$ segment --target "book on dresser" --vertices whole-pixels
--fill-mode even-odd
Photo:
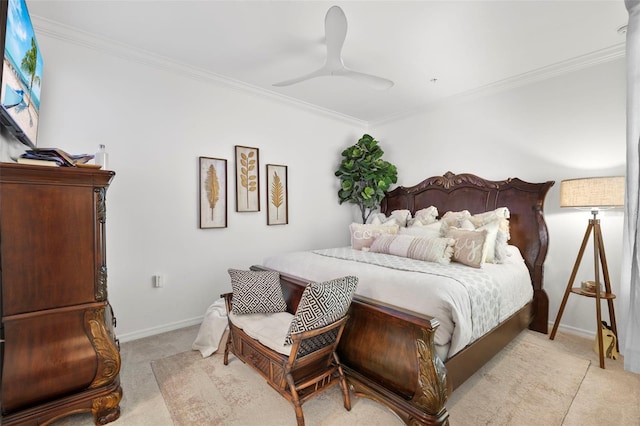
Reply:
[[[72,155],[59,148],[34,148],[28,150],[18,158],[18,163],[27,164],[52,165],[41,162],[30,162],[27,160],[35,160],[55,162],[60,166],[71,167],[75,167],[80,164],[84,164],[95,157],[91,154],[82,154]]]
[[[44,166],[57,167],[61,166],[60,162],[54,159],[43,159],[27,158],[19,157],[16,161],[20,164],[37,165]]]

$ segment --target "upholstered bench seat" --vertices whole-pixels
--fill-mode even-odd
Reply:
[[[229,319],[233,324],[244,331],[250,337],[258,341],[263,345],[283,355],[290,355],[292,346],[284,344],[292,319],[295,316],[287,312],[269,313],[266,314],[262,313],[237,315],[230,311]]]
[[[348,318],[348,311],[358,280],[353,275],[320,283],[310,282],[300,296],[298,301],[290,300],[290,304],[286,303],[279,274],[274,271],[244,271],[229,269],[233,292],[223,294],[228,315],[229,331],[223,361],[227,366],[230,352],[261,374],[274,389],[294,405],[297,426],[304,426],[302,403],[336,384],[341,387],[345,409],[351,410],[349,391],[336,349]]]

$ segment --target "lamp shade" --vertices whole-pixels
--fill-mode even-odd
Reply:
[[[624,207],[625,176],[618,176],[616,177],[598,177],[563,180],[560,186],[560,207]]]

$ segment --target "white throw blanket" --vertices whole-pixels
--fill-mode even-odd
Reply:
[[[228,325],[227,313],[224,299],[220,298],[208,307],[196,338],[191,349],[200,351],[203,357],[208,357],[217,351],[222,337]]]

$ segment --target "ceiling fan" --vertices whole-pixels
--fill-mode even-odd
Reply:
[[[327,54],[325,64],[317,70],[305,75],[273,84],[275,86],[279,87],[292,85],[303,81],[322,76],[340,76],[350,78],[354,80],[362,82],[377,90],[384,90],[393,86],[394,82],[388,79],[352,70],[346,67],[343,62],[341,54],[342,49],[347,33],[347,22],[346,17],[342,9],[337,6],[332,6],[327,12],[325,19],[325,37]]]

